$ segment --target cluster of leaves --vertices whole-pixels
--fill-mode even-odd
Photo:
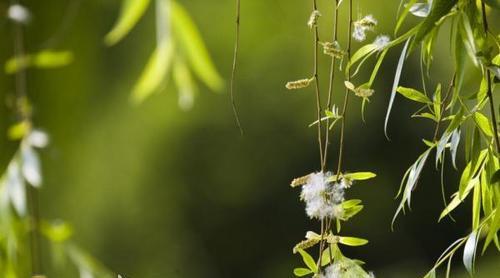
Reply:
[[[193,74],[209,88],[213,91],[220,91],[223,87],[223,82],[212,61],[208,51],[194,22],[182,5],[173,0],[155,0],[157,45],[132,91],[132,101],[137,103],[141,102],[154,93],[166,86],[170,74],[178,90],[180,107],[187,110],[192,106],[197,89],[197,85]],[[105,37],[106,44],[113,45],[122,40],[131,30],[143,16],[152,1],[148,0],[124,0],[122,6],[120,16],[110,32]]]
[[[471,233],[450,245],[425,277],[435,277],[437,268],[447,261],[447,277],[449,276],[452,257],[463,246],[463,261],[466,268],[470,273],[474,273],[474,264],[478,242],[484,238],[483,253],[493,241],[500,251],[500,246],[497,234],[500,228],[500,214],[497,209],[500,204],[500,176],[498,126],[493,96],[495,86],[500,80],[500,37],[488,27],[488,13],[499,8],[498,1],[440,0],[421,2],[412,0],[404,2],[394,31],[397,35],[409,15],[420,18],[419,22],[387,44],[380,54],[368,85],[372,83],[388,50],[399,45],[404,45],[398,63],[384,127],[387,136],[387,126],[390,113],[397,93],[421,106],[412,117],[430,120],[435,126],[433,137],[423,140],[426,149],[404,175],[398,195],[401,199],[393,220],[411,204],[411,198],[423,169],[430,159],[431,153],[435,152],[435,165],[444,171],[446,149],[449,149],[453,166],[457,169],[456,159],[461,139],[465,141],[463,149],[466,165],[463,169],[458,187],[439,217],[439,221],[448,215],[471,196],[472,202],[472,218]],[[449,28],[449,43],[454,63],[450,73],[451,81],[439,82],[428,77],[433,61],[434,46],[440,30]],[[422,89],[404,87],[399,84],[404,62],[416,49],[420,50]],[[360,65],[371,55],[370,46],[364,46],[351,59],[352,64],[361,61]],[[477,91],[469,92],[463,88],[464,77],[476,75],[481,76],[476,80]],[[431,93],[427,92],[426,84],[428,80],[437,83],[436,89]],[[441,83],[448,84],[445,89]],[[445,190],[442,182],[444,199]]]
[[[305,234],[305,239],[295,245],[293,249],[293,253],[299,253],[303,260],[305,267],[298,267],[294,269],[294,274],[299,277],[312,274],[321,277],[321,268],[335,263],[347,264],[349,267],[344,269],[345,274],[353,275],[351,277],[370,277],[370,274],[366,273],[361,266],[365,263],[361,261],[349,259],[342,254],[341,247],[344,246],[356,247],[366,245],[369,241],[362,238],[336,235],[330,230],[325,230],[322,235],[309,231]],[[337,233],[341,232],[341,223],[349,220],[363,210],[362,200],[358,199],[344,200],[341,204],[342,215],[334,219]],[[328,182],[337,182],[343,179],[351,184],[357,181],[364,181],[376,177],[375,173],[367,172],[350,173],[341,174],[340,177],[332,176],[328,179]],[[320,249],[321,257],[316,262],[307,250],[320,245],[325,245]],[[304,186],[307,182],[309,175],[292,180],[291,187]]]

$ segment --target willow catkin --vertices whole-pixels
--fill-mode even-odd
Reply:
[[[286,84],[286,88],[289,90],[293,90],[305,88],[309,86],[310,84],[314,79],[315,78],[311,78],[309,79],[302,79],[294,81],[291,81]]]
[[[318,20],[321,15],[321,14],[318,10],[314,10],[311,14],[307,24],[311,29],[317,25]]]

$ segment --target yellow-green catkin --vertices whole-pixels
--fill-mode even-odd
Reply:
[[[338,42],[334,41],[336,42],[326,42],[322,43],[323,49],[323,53],[337,59],[342,59],[345,54],[345,51],[342,50]]]
[[[293,90],[305,88],[309,86],[310,84],[314,79],[312,78],[308,79],[304,79],[293,81],[291,81],[286,84],[286,88],[290,90]]]

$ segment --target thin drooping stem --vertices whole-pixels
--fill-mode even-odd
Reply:
[[[324,163],[323,149],[322,136],[321,110],[321,100],[319,80],[318,74],[319,62],[319,32],[317,24],[313,26],[314,30],[314,58],[313,75],[315,82],[316,101],[317,115],[318,124],[317,129],[317,138],[319,147],[320,159],[320,165],[322,166]],[[313,12],[317,10],[317,0],[313,0]]]
[[[333,105],[333,91],[335,76],[336,61],[336,57],[334,55],[331,60],[330,71],[329,89],[328,92],[327,109],[332,111]],[[330,138],[329,137],[330,133],[329,129],[330,123],[330,118],[327,118],[325,128],[325,134],[324,153],[323,158],[322,171],[325,171],[327,161],[328,153],[329,142]],[[333,42],[337,42],[338,32],[338,0],[335,0],[334,12],[333,33]]]
[[[455,72],[451,80],[446,93],[440,105],[441,109],[440,110],[440,115],[436,115],[438,118],[434,132],[433,139],[433,141],[436,141],[437,139],[438,134],[440,126],[446,105],[447,100],[451,94],[452,91],[455,85],[456,76],[456,72]]]
[[[494,132],[494,138],[496,145],[497,152],[500,153],[500,141],[499,139],[497,122],[495,110],[494,100],[492,92],[492,85],[491,76],[488,69],[483,65],[483,74],[485,75],[487,83],[487,96],[489,100],[490,106],[491,117],[492,125]],[[486,37],[488,36],[489,28],[486,13],[485,2],[483,0],[481,1],[482,15],[484,32]]]
[[[322,135],[321,110],[321,99],[318,70],[319,66],[319,32],[317,24],[314,24],[314,52],[313,75],[315,83],[316,100],[317,118],[318,122],[317,131],[317,137],[320,156],[320,165],[323,172],[324,159],[322,141],[323,140]],[[321,271],[322,259],[322,255],[324,248],[324,243],[325,225],[324,220],[321,220],[321,238],[319,252],[319,256],[317,264],[318,272],[319,274]],[[317,0],[312,0],[313,7],[313,13],[317,11]]]
[[[230,97],[233,113],[237,126],[240,131],[241,135],[243,135],[243,131],[236,106],[234,93],[235,89],[235,78],[237,67],[238,54],[239,50],[240,30],[240,10],[241,12],[240,5],[240,0],[236,0],[236,25],[235,40],[233,58],[232,70],[231,74],[230,87]]]
[[[26,199],[27,197],[29,211],[30,237],[30,243],[31,269],[32,275],[37,275],[42,273],[40,256],[41,258],[41,251],[38,232],[39,220],[39,214],[38,195],[35,188],[28,186]],[[18,70],[15,75],[16,109],[16,113],[19,121],[31,123],[30,116],[22,106],[24,105],[27,95],[27,86],[25,69],[21,67]],[[21,59],[25,56],[24,44],[23,29],[20,22],[13,22],[14,38],[14,55],[16,59]],[[18,4],[17,1],[13,1],[14,4]]]
[[[345,92],[344,101],[341,116],[341,127],[340,132],[339,151],[338,162],[337,173],[337,177],[340,178],[341,171],[343,159],[344,140],[345,134],[345,126],[346,114],[348,105],[349,97],[349,91],[346,87]],[[353,5],[352,0],[349,0],[349,20],[348,35],[347,58],[349,62],[351,55],[351,48],[352,40],[351,33],[352,35],[353,15],[352,7]],[[350,68],[346,69],[346,81],[350,81],[351,77]]]

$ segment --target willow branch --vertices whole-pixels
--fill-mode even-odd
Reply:
[[[337,175],[338,179],[340,176],[343,159],[344,140],[345,134],[345,126],[346,114],[348,105],[349,97],[349,91],[346,87],[345,92],[344,101],[342,110],[341,119],[341,129],[340,133],[339,152],[338,160]],[[353,13],[352,11],[353,1],[349,0],[349,16],[348,39],[347,56],[348,62],[351,58],[352,31],[353,19]],[[346,74],[346,78],[348,82],[351,79],[350,68],[348,68]]]
[[[235,40],[233,56],[233,61],[231,74],[230,87],[230,99],[234,117],[238,128],[242,136],[243,135],[243,131],[239,117],[235,101],[234,91],[236,70],[237,70],[237,64],[239,48],[240,30],[240,10],[241,12],[240,5],[240,0],[236,0],[236,25]]]

